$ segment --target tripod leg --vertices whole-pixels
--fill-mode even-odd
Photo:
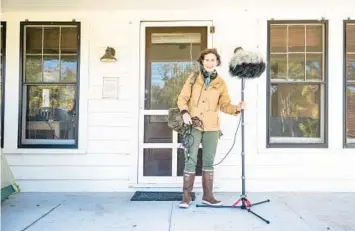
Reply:
[[[257,202],[250,205],[253,206],[265,203],[270,202],[269,198],[268,200],[266,200],[258,202]]]
[[[241,198],[242,202],[242,206],[241,208],[246,210],[262,220],[268,224],[270,223],[270,222],[254,212],[250,209],[252,206],[251,202],[246,198]],[[261,203],[259,202],[260,203],[255,203],[257,204]]]
[[[262,220],[268,224],[270,224],[270,221],[267,220],[262,217],[251,210],[250,209],[246,209],[249,210],[247,211],[251,213]]]

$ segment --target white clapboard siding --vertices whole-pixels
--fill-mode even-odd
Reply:
[[[131,172],[131,166],[127,166],[127,164],[123,164],[120,166],[102,166],[98,167],[86,166],[68,166],[64,167],[60,166],[34,166],[27,166],[23,167],[19,166],[14,166],[11,168],[16,179],[20,179],[21,180],[25,179],[30,180],[42,179],[49,180],[68,180],[72,179],[81,180],[125,180],[129,179]]]
[[[103,113],[108,112],[131,112],[132,110],[132,100],[114,100],[106,99],[104,100],[89,100],[88,107],[89,114],[90,113],[95,112],[99,112]]]
[[[130,127],[89,127],[88,130],[88,139],[91,140],[112,140],[123,141],[127,141],[131,140],[133,133],[132,128]]]
[[[350,164],[355,162],[355,155],[344,155],[342,156],[348,160],[345,164],[343,159],[336,155],[328,155],[327,158],[324,158],[324,154],[304,155],[296,155],[292,154],[286,155],[277,154],[273,155],[263,154],[256,154],[252,152],[245,152],[245,163],[258,166],[308,166],[312,168],[319,166],[340,166],[343,168],[351,168]],[[241,165],[242,158],[241,155],[240,150],[234,150],[233,150],[222,163],[221,165]],[[215,161],[218,162],[226,156],[228,150],[223,150],[224,152],[219,151],[216,155]]]
[[[119,87],[118,92],[119,90],[117,99],[120,100],[131,100],[137,93],[130,88],[129,86],[125,86],[120,84]],[[91,86],[89,90],[89,96],[88,96],[90,100],[98,100],[102,99],[103,92],[102,91],[102,86]],[[119,83],[124,82],[121,77],[120,79],[119,77]],[[102,82],[101,79],[100,82]],[[123,78],[125,78],[124,76]]]
[[[328,166],[312,166],[308,165],[288,166],[263,166],[247,165],[245,168],[245,172],[246,178],[251,179],[281,179],[291,179],[289,180],[298,179],[307,179],[311,180],[320,179],[353,179],[355,183],[355,178],[353,172],[351,168],[345,168],[341,166],[330,165]],[[223,169],[219,170],[218,167],[216,173],[218,176],[218,178],[226,179],[233,178],[241,176],[241,166],[223,166]]]
[[[325,153],[319,154],[299,155],[291,153],[287,155],[277,154],[272,155],[264,154],[254,154],[248,155],[248,152],[245,156],[246,160],[251,162],[256,165],[273,166],[273,165],[294,166],[308,166],[312,167],[323,166],[335,166],[342,167],[346,169],[351,167],[352,163],[355,163],[355,155],[347,155],[339,152],[335,152],[327,155],[325,159]],[[341,154],[342,158],[338,158]],[[344,162],[345,158],[347,161]]]
[[[62,166],[63,168],[67,166],[79,166],[77,167],[84,166],[96,167],[101,166],[115,166],[120,167],[127,164],[131,163],[131,159],[132,157],[128,154],[104,154],[92,154],[82,155],[84,154],[74,155],[55,154],[53,155],[49,154],[29,155],[31,154],[13,155],[8,155],[7,158],[11,163],[12,167],[25,166],[42,166]]]
[[[256,197],[252,192],[278,192],[282,191],[289,192],[299,192],[301,188],[303,192],[342,192],[346,191],[351,192],[355,191],[354,179],[287,179],[256,179],[258,180],[248,178],[245,185],[247,194],[252,203],[255,202],[264,200],[269,199],[266,195]],[[215,191],[222,192],[236,192],[235,197],[236,201],[239,197],[240,193],[239,193],[242,189],[242,182],[239,176],[239,178],[225,180],[221,179],[218,179],[218,186]]]
[[[101,126],[105,127],[109,126],[110,127],[128,127],[132,126],[132,116],[126,113],[125,114],[121,113],[90,113],[88,117],[88,121],[89,121],[88,125],[92,127],[96,127]]]
[[[100,153],[109,154],[107,153],[123,154],[127,154],[131,153],[131,148],[130,141],[126,140],[127,141],[107,140],[91,140],[88,142],[87,153],[99,154]]]

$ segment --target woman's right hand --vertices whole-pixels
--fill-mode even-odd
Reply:
[[[188,114],[190,113],[184,113],[182,117],[183,117],[183,122],[186,124],[191,125],[192,124],[192,120],[190,115]]]

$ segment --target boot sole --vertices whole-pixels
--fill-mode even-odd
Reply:
[[[220,206],[224,204],[221,202],[213,204],[205,200],[202,200],[202,203],[210,206]]]
[[[179,204],[180,209],[181,208],[189,208],[192,203],[191,201],[188,205],[187,203]]]

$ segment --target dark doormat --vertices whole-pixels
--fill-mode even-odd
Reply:
[[[136,191],[130,200],[133,201],[181,201],[182,199],[182,192],[153,192],[149,191],[149,192],[140,191]],[[195,193],[193,192],[191,194],[193,202],[195,199]]]

